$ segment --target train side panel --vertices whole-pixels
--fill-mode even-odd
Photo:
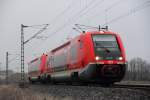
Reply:
[[[116,33],[117,40],[119,45],[122,52],[120,53],[122,53],[123,61],[123,62],[127,62],[126,59],[125,49],[124,48],[123,43],[120,36],[117,34]]]
[[[80,37],[76,37],[76,38],[72,40],[70,46],[68,50],[70,50],[68,52],[69,60],[69,64],[68,69],[71,70],[78,69],[82,68],[81,63],[81,61],[83,57],[81,57],[80,48]],[[84,54],[83,52],[82,54]]]

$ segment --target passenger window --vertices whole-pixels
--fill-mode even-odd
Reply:
[[[84,42],[80,41],[80,49],[84,48],[83,47],[83,43]]]

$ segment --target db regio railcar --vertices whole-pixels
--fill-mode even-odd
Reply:
[[[70,40],[56,48],[55,48],[39,57],[35,59],[28,63],[29,67],[29,77],[28,77],[30,82],[71,82],[81,82],[85,83],[90,82],[106,84],[113,84],[114,82],[118,82],[122,80],[125,74],[125,72],[127,64],[125,52],[122,41],[119,35],[116,33],[108,31],[96,31],[94,32],[85,32]]]

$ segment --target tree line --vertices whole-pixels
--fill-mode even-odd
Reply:
[[[141,58],[138,57],[136,58],[131,59],[128,63],[128,66],[126,70],[125,80],[128,80],[131,81],[129,80],[134,81],[150,81],[150,63],[149,63]]]

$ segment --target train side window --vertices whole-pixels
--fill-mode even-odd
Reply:
[[[70,53],[71,59],[74,61],[76,61],[77,55],[77,45],[73,45],[72,47],[71,45]]]
[[[80,41],[80,49],[84,48],[83,47],[83,43],[84,42]]]

